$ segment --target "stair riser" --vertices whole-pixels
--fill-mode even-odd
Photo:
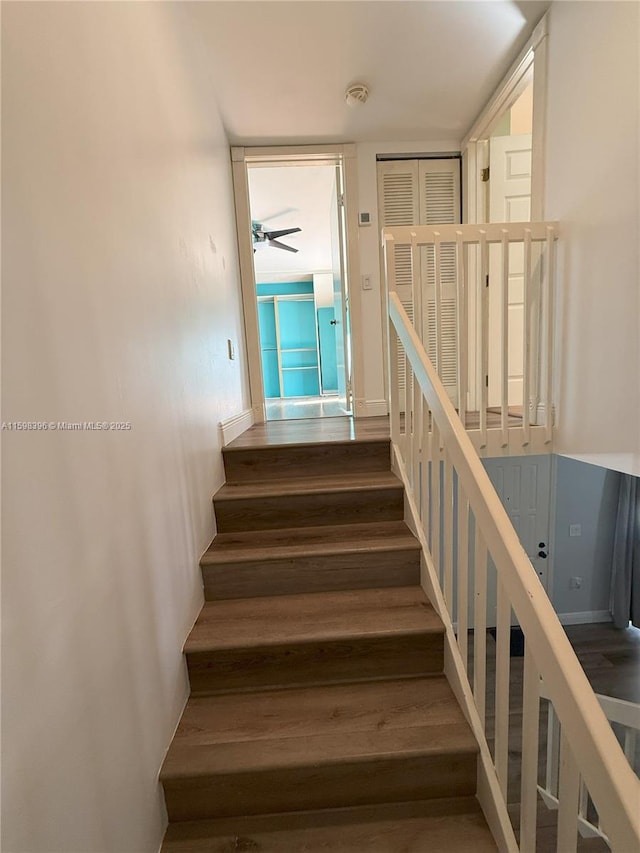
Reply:
[[[379,472],[388,472],[390,468],[390,441],[377,442],[283,447],[250,448],[239,450],[223,449],[225,472],[227,482],[250,482],[258,480],[281,479],[291,473],[296,477],[313,476],[344,475]]]
[[[402,486],[386,488],[297,495],[272,496],[226,500],[214,499],[217,528],[219,533],[235,532],[247,530],[259,530],[382,521],[402,521],[404,511]]]
[[[164,786],[168,814],[171,821],[195,820],[243,815],[276,813],[285,811],[343,807],[424,799],[473,795],[476,788],[476,753],[463,753],[365,760],[296,768],[276,769],[165,781]]]
[[[187,660],[192,696],[246,689],[256,690],[274,687],[326,683],[332,681],[349,681],[441,673],[443,668],[443,635],[430,633],[282,645],[245,649],[228,649],[212,652],[188,653]]]
[[[202,567],[206,600],[242,598],[303,593],[420,585],[420,553],[418,549],[401,550],[320,556],[219,564]]]

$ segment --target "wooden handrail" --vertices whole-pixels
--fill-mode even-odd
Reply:
[[[640,849],[640,782],[629,766],[569,642],[543,587],[524,550],[505,510],[465,430],[396,293],[391,289],[388,299],[389,318],[402,345],[414,376],[430,409],[443,445],[456,471],[486,545],[493,559],[498,575],[525,636],[530,654],[543,678],[569,744],[614,850],[625,853]],[[428,231],[437,231],[440,240],[465,238],[465,226],[442,226]],[[420,238],[422,226],[405,229],[390,229],[386,236],[393,241],[411,242],[410,232]],[[492,226],[486,226],[487,240],[492,240]],[[534,235],[535,224],[525,223]],[[477,238],[478,226],[472,226]],[[496,242],[502,238],[496,231]]]

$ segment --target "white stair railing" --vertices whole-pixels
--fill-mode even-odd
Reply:
[[[635,774],[640,776],[640,757],[636,749],[640,743],[640,704],[600,694],[595,694],[610,724],[614,725],[625,756]],[[548,700],[547,719],[547,753],[544,783],[538,786],[538,790],[547,808],[558,809],[559,755],[561,725],[552,703],[545,692],[544,682],[541,686],[541,698]],[[599,836],[608,840],[595,806],[592,802],[585,784],[581,781],[578,817],[578,828],[581,835],[586,838]]]
[[[413,523],[423,547],[427,589],[445,624],[452,664],[447,671],[479,739],[488,793],[479,791],[484,809],[495,808],[496,819],[489,819],[493,829],[500,822],[503,847],[528,853],[535,851],[538,792],[541,677],[562,727],[559,756],[557,853],[576,851],[581,778],[588,791],[613,851],[624,853],[640,850],[640,783],[627,761],[471,441],[394,288],[394,240],[385,241],[385,260],[388,288],[391,433],[397,467],[404,480]],[[509,767],[510,695],[510,639],[513,614],[525,637],[519,846],[505,816]],[[495,717],[493,754],[487,747],[487,651],[486,634],[489,581],[497,587],[495,676]],[[401,395],[398,365],[405,365],[405,380]],[[469,643],[469,625],[473,625],[473,644]]]
[[[553,426],[552,376],[553,308],[558,223],[505,223],[392,227],[383,232],[387,250],[393,245],[393,267],[388,271],[396,283],[396,290],[417,334],[465,424],[468,412],[478,413],[468,418],[471,437],[477,449],[499,451],[508,446],[549,453]],[[404,365],[400,362],[400,388],[404,387]],[[514,429],[514,415],[520,418],[519,427]]]

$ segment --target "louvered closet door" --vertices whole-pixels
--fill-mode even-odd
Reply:
[[[378,162],[378,190],[379,216],[382,227],[404,226],[418,223],[419,219],[418,160],[406,161]],[[411,246],[396,245],[395,264],[396,286],[398,295],[412,322],[413,316],[411,266]],[[399,359],[399,377],[400,391],[405,387],[405,363],[404,356]]]
[[[416,160],[378,162],[379,217],[383,226],[426,224],[430,225],[460,222],[460,168],[458,160]],[[441,311],[441,353],[440,376],[455,403],[457,391],[456,290],[455,244],[443,244],[441,255],[442,300]],[[431,360],[436,363],[435,269],[433,249],[422,250],[420,271],[423,297],[423,315],[414,325],[424,342]],[[414,321],[411,279],[411,246],[396,246],[396,283],[398,294],[411,320]],[[400,389],[404,388],[404,357],[399,363]]]
[[[458,160],[420,160],[419,165],[419,223],[430,225],[460,223],[460,172]],[[455,243],[446,243],[441,246],[440,262],[441,298],[441,338],[439,374],[453,401],[457,403],[457,308]],[[423,302],[422,337],[429,356],[433,363],[437,363],[436,326],[435,253],[432,246],[422,250],[421,266]]]

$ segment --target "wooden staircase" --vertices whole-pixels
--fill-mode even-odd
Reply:
[[[206,602],[185,646],[192,693],[161,771],[170,824],[163,845],[163,853],[229,853],[235,851],[330,853],[493,850],[497,849],[475,799],[477,745],[442,672],[444,627],[420,588],[420,548],[403,521],[403,487],[390,470],[389,438],[249,446],[241,439],[223,450],[227,482],[213,498],[219,533],[201,561]]]

